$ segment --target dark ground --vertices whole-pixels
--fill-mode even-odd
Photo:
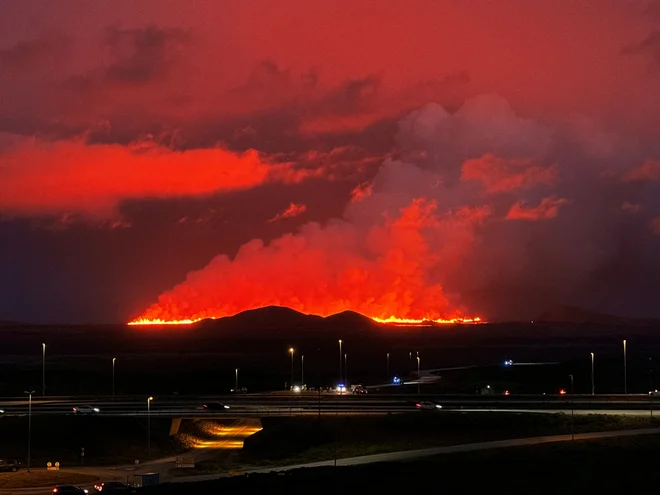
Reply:
[[[42,371],[42,342],[46,343],[46,386],[48,395],[110,395],[112,387],[112,358],[116,357],[116,390],[118,394],[225,394],[234,386],[235,368],[239,368],[239,384],[252,391],[279,390],[290,380],[291,364],[289,346],[296,348],[294,381],[300,382],[300,356],[305,354],[305,381],[309,386],[336,385],[338,378],[338,338],[344,339],[343,350],[347,355],[348,383],[378,384],[387,381],[386,353],[390,353],[389,376],[398,375],[407,380],[416,370],[416,351],[420,353],[422,369],[457,367],[479,365],[485,368],[439,372],[443,378],[440,388],[432,392],[474,393],[481,384],[496,384],[498,389],[510,389],[512,393],[557,393],[560,388],[570,389],[569,374],[574,375],[575,393],[590,393],[590,351],[596,354],[595,378],[597,393],[618,393],[623,391],[622,339],[628,339],[628,391],[645,393],[658,385],[656,364],[660,359],[660,332],[652,325],[617,325],[525,323],[441,326],[428,328],[361,326],[342,320],[334,320],[321,331],[311,326],[283,328],[279,323],[259,320],[255,323],[241,321],[241,327],[217,328],[211,324],[191,327],[66,326],[0,326],[0,396],[20,396],[29,386],[41,393]],[[502,367],[505,359],[521,362],[557,362],[561,365]]]
[[[303,469],[283,474],[265,474],[242,476],[207,482],[165,485],[141,489],[139,493],[147,495],[191,494],[298,493],[333,494],[344,493],[467,493],[546,494],[565,493],[656,493],[659,485],[655,471],[660,455],[660,439],[657,435],[625,438],[563,443],[446,455],[420,461],[404,463],[389,463],[351,467]]]
[[[145,418],[108,418],[92,416],[36,416],[32,418],[31,447],[32,467],[45,467],[47,462],[60,462],[63,467],[68,467],[82,465],[81,448],[85,449],[84,465],[95,465],[133,463],[136,458],[143,461],[147,458],[147,424]],[[0,458],[17,459],[26,464],[27,458],[28,422],[26,417],[1,417],[0,422]],[[151,458],[165,457],[181,450],[175,439],[169,437],[170,420],[162,418],[151,418]]]

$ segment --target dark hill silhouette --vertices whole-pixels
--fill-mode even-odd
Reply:
[[[629,318],[595,312],[584,308],[565,305],[567,306],[558,306],[550,309],[537,317],[534,321],[538,322],[559,323],[588,324],[615,325],[628,325],[651,324],[659,320]]]
[[[262,331],[284,331],[308,329],[312,330],[323,322],[323,317],[304,314],[286,307],[269,306],[241,312],[232,316],[211,320],[205,320],[200,323],[200,327],[204,329],[232,333],[237,332],[258,333]]]
[[[351,311],[347,311],[326,317],[298,312],[289,308],[276,306],[269,306],[242,312],[232,316],[210,320],[205,320],[195,325],[200,331],[226,336],[248,338],[276,333],[282,336],[291,335],[303,335],[307,334],[335,336],[338,332],[347,330],[355,334],[377,329],[380,325],[368,317]]]
[[[343,311],[343,312],[328,316],[324,319],[326,323],[338,328],[374,328],[381,325],[370,318],[354,311]]]

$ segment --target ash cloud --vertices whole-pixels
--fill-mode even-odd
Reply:
[[[528,318],[554,304],[578,304],[648,315],[656,309],[641,304],[637,281],[660,274],[659,246],[655,233],[660,206],[658,184],[646,182],[639,186],[601,172],[609,167],[602,156],[593,157],[593,140],[585,140],[585,134],[571,135],[570,125],[541,123],[518,115],[505,99],[495,95],[484,95],[468,100],[455,114],[432,103],[401,118],[397,140],[399,159],[387,158],[370,181],[358,186],[342,217],[324,225],[308,224],[297,233],[284,236],[267,246],[256,240],[245,245],[233,261],[222,254],[161,297],[143,316],[169,318],[226,314],[265,304],[286,304],[300,310],[321,313],[351,309],[382,318],[390,312],[400,317],[446,316],[459,309],[490,318]],[[223,285],[246,284],[244,290],[218,296],[216,287],[222,278]],[[622,273],[622,267],[629,267],[614,282],[607,273]],[[478,181],[463,180],[467,168]],[[636,205],[632,216],[622,204]],[[270,274],[271,266],[288,274]],[[488,165],[473,167],[479,159]],[[302,259],[300,266],[287,265]],[[259,294],[252,301],[249,293]],[[211,301],[223,301],[220,307]]]

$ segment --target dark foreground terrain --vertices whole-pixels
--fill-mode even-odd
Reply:
[[[112,391],[112,359],[116,357],[115,386],[117,394],[223,394],[235,386],[235,370],[239,367],[239,386],[245,386],[251,391],[282,390],[291,380],[291,356],[288,349],[294,347],[294,383],[304,380],[308,386],[336,386],[339,379],[339,339],[343,340],[343,376],[346,383],[382,384],[396,375],[405,380],[415,376],[419,352],[421,370],[441,368],[442,384],[434,393],[473,393],[481,386],[494,381],[516,393],[557,393],[559,389],[569,387],[569,375],[573,375],[575,393],[591,393],[590,353],[595,352],[595,380],[597,393],[619,393],[624,391],[622,339],[628,341],[628,392],[643,393],[660,386],[656,370],[660,355],[660,326],[654,321],[602,320],[561,323],[539,322],[399,327],[378,324],[357,314],[346,313],[326,318],[300,314],[284,308],[265,308],[214,321],[206,321],[190,326],[68,326],[0,325],[0,396],[18,396],[30,388],[42,393],[42,343],[46,344],[46,395],[109,395]],[[503,369],[502,362],[510,359],[517,363],[533,363],[514,369]],[[304,354],[304,378],[301,363]]]
[[[660,449],[660,439],[656,435],[625,438],[553,444],[438,456],[427,460],[403,463],[387,463],[354,467],[329,467],[297,470],[280,474],[255,474],[204,482],[161,485],[139,490],[146,495],[192,494],[297,493],[333,494],[342,493],[385,493],[504,493],[508,494],[553,493],[656,493],[659,483],[655,475]]]

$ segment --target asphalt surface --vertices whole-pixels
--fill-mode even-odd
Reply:
[[[148,408],[146,397],[70,397],[34,398],[32,404],[32,414],[36,416],[47,415],[67,415],[76,414],[73,409],[82,406],[92,406],[99,410],[90,414],[101,416],[124,416],[195,417],[227,417],[231,418],[331,414],[380,414],[405,412],[417,409],[416,404],[421,401],[429,401],[442,405],[442,411],[459,410],[471,412],[481,410],[556,412],[576,411],[581,414],[603,412],[627,414],[650,414],[655,410],[660,410],[660,397],[647,395],[523,396],[446,396],[323,394],[309,393],[248,394],[244,395],[184,397],[180,396],[154,397]],[[23,398],[0,400],[1,416],[23,416],[28,414],[28,402]],[[202,409],[203,404],[223,404],[229,407],[210,410]]]

